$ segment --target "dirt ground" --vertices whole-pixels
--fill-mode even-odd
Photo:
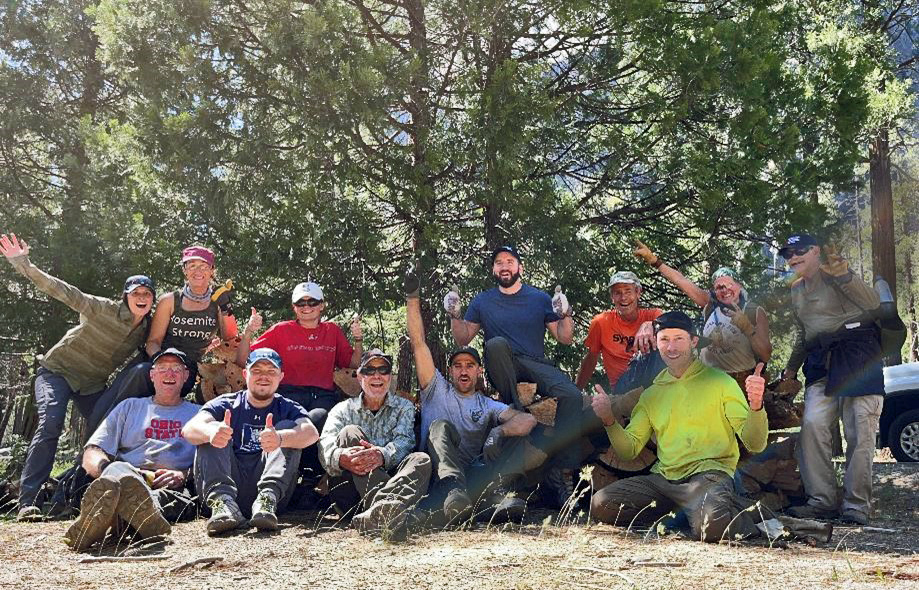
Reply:
[[[919,464],[876,463],[877,514],[871,529],[837,526],[830,543],[814,547],[795,541],[784,548],[744,545],[706,545],[672,536],[660,537],[599,525],[555,525],[555,513],[533,510],[524,525],[483,526],[464,531],[444,531],[412,536],[406,544],[393,545],[363,538],[316,513],[298,512],[285,516],[282,530],[272,535],[245,529],[225,538],[207,538],[202,520],[176,525],[170,543],[149,554],[163,559],[155,561],[78,563],[81,558],[124,552],[124,545],[75,555],[60,540],[69,522],[24,523],[0,522],[0,588],[194,588],[307,587],[327,589],[451,588],[506,589],[586,588],[691,589],[912,588],[919,588]],[[174,573],[172,568],[203,557],[223,557],[213,567],[193,566]]]

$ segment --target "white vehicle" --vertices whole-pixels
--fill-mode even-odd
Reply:
[[[883,410],[880,418],[879,435],[879,447],[890,447],[893,456],[900,462],[919,462],[919,362],[884,367],[885,396]]]

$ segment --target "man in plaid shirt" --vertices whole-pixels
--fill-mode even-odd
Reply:
[[[363,354],[358,372],[362,391],[358,396],[337,404],[330,412],[320,437],[320,460],[329,475],[330,496],[339,510],[346,513],[359,505],[364,510],[353,517],[352,522],[362,533],[379,532],[391,540],[402,540],[406,534],[405,518],[407,511],[426,493],[431,474],[431,463],[427,454],[412,451],[416,444],[414,432],[414,406],[407,400],[389,393],[393,359],[378,349],[372,349]]]

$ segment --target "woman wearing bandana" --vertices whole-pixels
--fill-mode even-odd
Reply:
[[[747,376],[752,375],[757,362],[767,363],[772,353],[768,320],[765,310],[749,300],[737,274],[732,269],[721,267],[712,274],[712,288],[708,290],[699,287],[679,271],[667,265],[644,244],[638,241],[633,254],[660,271],[661,275],[680,289],[702,308],[705,319],[702,335],[711,342],[700,351],[700,359],[703,364],[723,370],[735,378],[742,390]]]
[[[165,293],[158,300],[145,346],[145,353],[151,358],[162,349],[175,348],[186,354],[188,359],[189,375],[182,389],[182,396],[186,395],[195,385],[197,377],[197,364],[216,336],[225,341],[237,337],[237,324],[232,312],[232,291],[224,288],[215,289],[213,281],[215,273],[215,257],[213,251],[201,246],[191,246],[183,249],[181,263],[186,284],[180,289]],[[123,400],[132,397],[144,397],[153,395],[153,386],[149,376],[151,362],[139,362],[125,369],[112,384],[111,389],[117,390],[109,410]]]

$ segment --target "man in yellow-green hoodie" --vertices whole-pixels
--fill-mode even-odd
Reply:
[[[642,394],[625,429],[614,420],[608,396],[598,395],[592,399],[593,409],[604,423],[613,448],[622,460],[634,459],[653,434],[657,437],[658,457],[651,474],[620,480],[594,493],[591,504],[591,516],[599,521],[624,526],[655,521],[673,511],[682,510],[686,513],[694,536],[708,542],[758,535],[751,513],[742,512],[733,491],[732,478],[739,456],[738,438],[750,452],[757,453],[765,449],[768,431],[767,416],[761,405],[765,382],[761,375],[762,363],[745,382],[747,399],[733,379],[722,371],[703,365],[693,353],[700,342],[695,327],[686,313],[676,311],[663,314],[654,321],[657,346],[667,367]]]

